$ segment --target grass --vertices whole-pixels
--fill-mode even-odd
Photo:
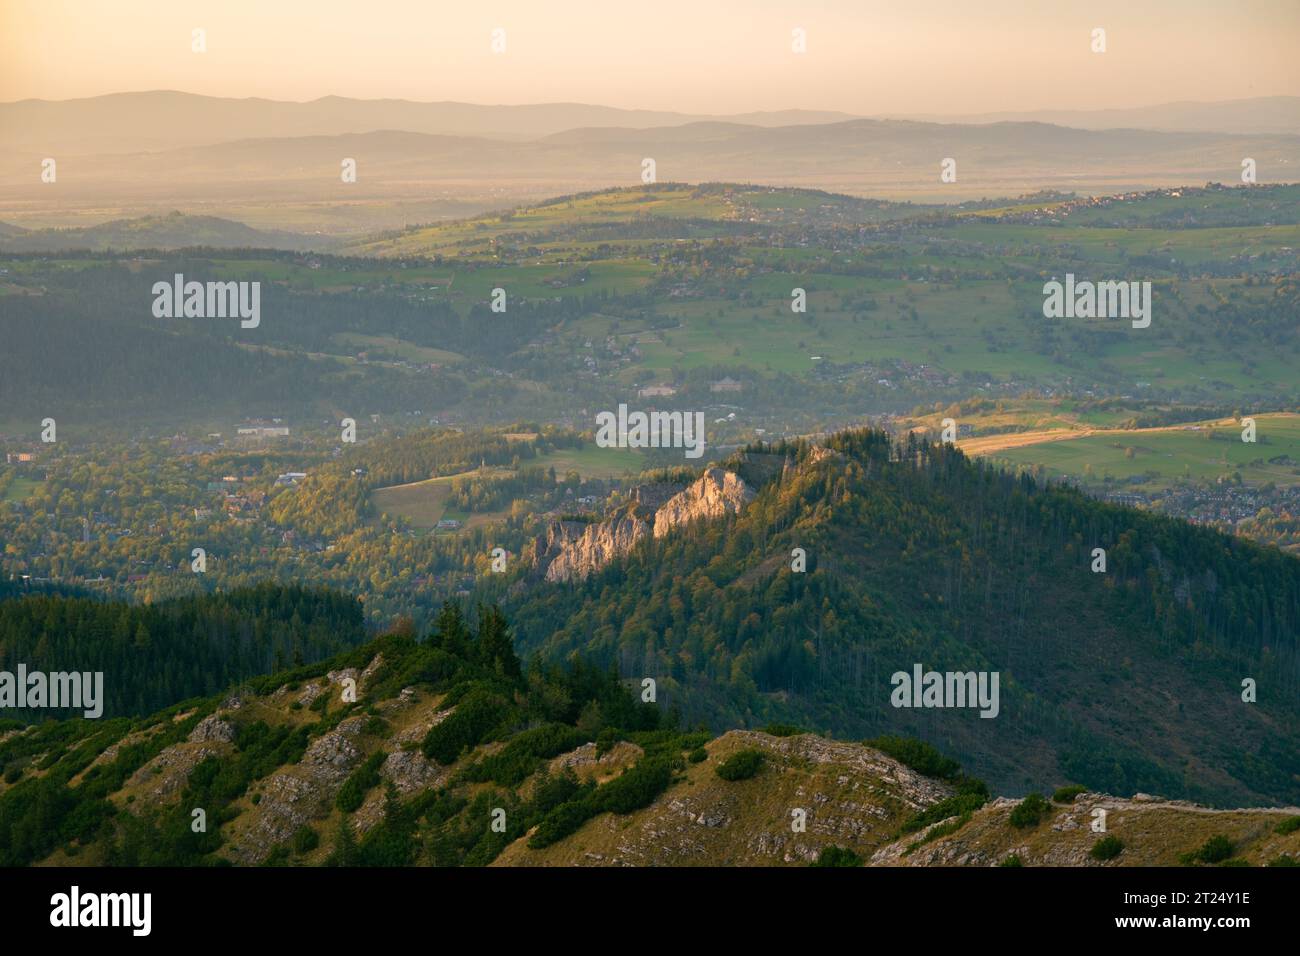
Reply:
[[[33,479],[21,477],[15,477],[0,495],[0,500],[20,502],[31,496],[42,486],[43,482]]]
[[[443,476],[412,483],[376,489],[371,493],[371,502],[377,512],[403,518],[416,528],[426,530],[436,527],[437,522],[447,515],[447,503],[451,493],[453,480],[466,475],[476,475],[477,470],[459,475]],[[487,469],[487,474],[501,476],[511,474],[511,469]]]
[[[371,502],[376,512],[402,518],[419,530],[432,530],[443,518],[459,520],[464,528],[473,528],[502,519],[508,515],[508,510],[468,514],[448,507],[453,482],[459,478],[480,475],[478,469],[454,475],[442,476],[405,484],[375,489],[371,492]],[[584,478],[615,478],[640,472],[644,462],[642,453],[634,449],[606,449],[590,444],[577,449],[564,448],[521,462],[523,467],[554,467],[558,477],[575,470]],[[488,468],[483,474],[490,477],[505,477],[515,474],[514,468]]]
[[[596,478],[615,478],[640,472],[644,466],[644,456],[638,449],[601,448],[592,443],[577,449],[563,448],[523,462],[526,467],[554,467],[558,477],[576,470],[583,479]]]
[[[1256,414],[1257,442],[1241,442],[1241,425],[1219,421],[1170,426],[1157,429],[1095,431],[1090,434],[1043,433],[1037,442],[1019,447],[996,447],[995,441],[962,443],[968,453],[989,455],[1010,466],[1043,465],[1049,476],[1064,476],[1099,481],[1108,474],[1118,479],[1147,474],[1152,475],[1142,486],[1163,487],[1179,479],[1210,480],[1240,472],[1245,483],[1274,482],[1280,486],[1300,484],[1300,414]],[[1004,435],[1007,444],[1032,440],[1025,435]]]

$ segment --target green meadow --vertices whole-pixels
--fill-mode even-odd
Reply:
[[[1011,467],[1041,465],[1048,474],[1088,480],[1101,480],[1108,475],[1120,480],[1137,475],[1150,475],[1144,486],[1161,487],[1179,479],[1214,480],[1240,474],[1243,481],[1251,484],[1272,482],[1280,486],[1300,484],[1300,414],[1263,414],[1254,416],[1257,428],[1256,443],[1242,442],[1242,427],[1193,423],[1156,430],[1107,431],[1076,438],[1005,450],[990,457]]]

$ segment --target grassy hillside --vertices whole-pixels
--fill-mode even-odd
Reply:
[[[825,739],[788,726],[712,735],[679,731],[663,704],[640,702],[612,674],[584,666],[519,668],[503,618],[482,608],[471,626],[449,607],[425,641],[397,631],[324,663],[251,680],[215,697],[186,701],[145,718],[65,721],[0,731],[0,864],[77,866],[214,865],[804,865],[816,862],[985,866],[1015,852],[1024,864],[1102,865],[1087,854],[1094,842],[1079,823],[1097,806],[1108,808],[1110,832],[1123,837],[1123,850],[1109,865],[1177,863],[1179,854],[1197,854],[1213,836],[1228,853],[1202,853],[1206,862],[1293,862],[1300,850],[1296,808],[1223,812],[1159,801],[1122,800],[1075,788],[1029,824],[1009,812],[1017,801],[991,801],[986,786],[926,744],[894,736],[860,743]]]
[[[763,432],[788,435],[970,397],[1126,396],[1136,401],[1223,405],[1263,411],[1300,406],[1296,385],[1300,186],[1188,188],[1081,200],[1057,193],[944,207],[866,200],[814,190],[719,184],[662,184],[563,197],[489,216],[383,234],[355,243],[348,257],[242,250],[135,256],[0,257],[7,338],[17,343],[0,384],[0,400],[11,415],[60,412],[72,417],[104,416],[109,405],[138,414],[163,407],[176,417],[230,405],[232,391],[259,406],[312,415],[362,403],[368,411],[483,421],[537,418],[570,422],[639,397],[648,384],[672,390],[658,405],[706,410],[718,441],[741,441]],[[262,282],[264,320],[256,330],[205,319],[151,319],[152,282],[180,272],[199,280]],[[1119,319],[1044,319],[1043,283],[1063,274],[1151,282],[1153,322],[1140,330]],[[729,377],[733,392],[714,389]]]

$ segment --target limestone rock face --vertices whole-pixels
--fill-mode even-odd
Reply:
[[[189,742],[218,742],[233,743],[236,738],[236,731],[234,726],[216,715],[212,714],[202,720],[191,732],[188,738]]]
[[[672,493],[678,486],[657,482],[640,488],[633,493],[634,505],[611,519],[597,523],[558,521],[552,524],[545,539],[538,539],[533,548],[532,557],[535,564],[545,568],[545,579],[554,582],[582,580],[605,565],[628,552],[647,536],[660,537],[695,520],[713,519],[740,512],[756,495],[739,475],[713,466],[688,488]]]
[[[654,521],[654,536],[658,538],[695,520],[714,519],[738,513],[754,498],[755,494],[737,474],[713,466],[706,470],[700,478],[685,490],[669,499],[656,513]]]
[[[245,864],[260,863],[275,845],[288,840],[299,827],[327,812],[335,796],[350,773],[363,759],[363,753],[354,741],[361,733],[368,718],[355,716],[342,720],[335,729],[314,740],[299,763],[282,767],[266,779],[260,790],[260,800],[247,815],[247,821],[235,838],[237,845],[231,848],[236,861]]]
[[[611,561],[631,550],[637,543],[651,533],[650,526],[632,513],[625,513],[609,521],[586,525],[581,535],[567,539],[546,569],[545,577],[549,581],[562,581],[581,580]]]

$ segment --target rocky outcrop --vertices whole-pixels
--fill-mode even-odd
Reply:
[[[261,862],[274,846],[289,839],[299,827],[326,813],[338,791],[351,772],[363,759],[363,753],[355,741],[362,732],[368,718],[355,715],[344,720],[332,731],[314,740],[299,763],[281,768],[269,777],[260,789],[258,801],[252,808],[231,849],[233,855],[239,863],[252,864]]]
[[[636,487],[632,492],[632,497],[638,506],[655,512],[672,498],[683,490],[682,484],[669,482],[650,482]]]
[[[197,743],[186,741],[165,748],[146,764],[134,773],[123,788],[123,792],[139,797],[130,806],[131,812],[141,812],[180,795],[184,790],[195,767],[209,758],[226,758],[235,751],[232,745],[216,741]]]
[[[195,743],[208,742],[214,742],[233,743],[236,738],[236,728],[229,722],[222,719],[216,714],[212,714],[202,720],[190,733],[188,740]]]
[[[732,731],[706,745],[706,760],[687,763],[676,782],[649,805],[628,815],[607,814],[595,817],[574,834],[546,848],[533,849],[524,838],[507,848],[493,865],[591,865],[614,866],[663,865],[807,865],[827,846],[849,847],[863,856],[894,838],[903,822],[914,812],[951,796],[953,788],[924,776],[880,752],[860,744],[826,739],[811,734],[777,737],[754,731]],[[764,756],[761,772],[751,780],[729,781],[719,777],[716,767],[741,750],[759,750]],[[571,755],[579,769],[592,753],[581,747]],[[806,823],[800,830],[790,824],[797,815]]]
[[[634,489],[632,505],[613,518],[597,523],[558,521],[551,524],[546,537],[535,542],[532,558],[535,565],[545,568],[544,579],[554,582],[582,580],[610,562],[627,553],[646,537],[659,537],[696,520],[713,519],[740,512],[754,497],[754,491],[735,473],[713,466],[687,488],[676,492],[680,485],[653,483]]]
[[[610,521],[586,525],[580,535],[565,540],[554,557],[546,567],[545,579],[552,582],[580,580],[632,549],[637,543],[651,534],[651,526],[631,512],[626,512]]]
[[[654,521],[654,537],[660,538],[672,531],[696,520],[720,518],[730,514],[737,514],[754,498],[755,492],[735,473],[716,467],[707,469],[697,481],[667,501],[656,513]]]

